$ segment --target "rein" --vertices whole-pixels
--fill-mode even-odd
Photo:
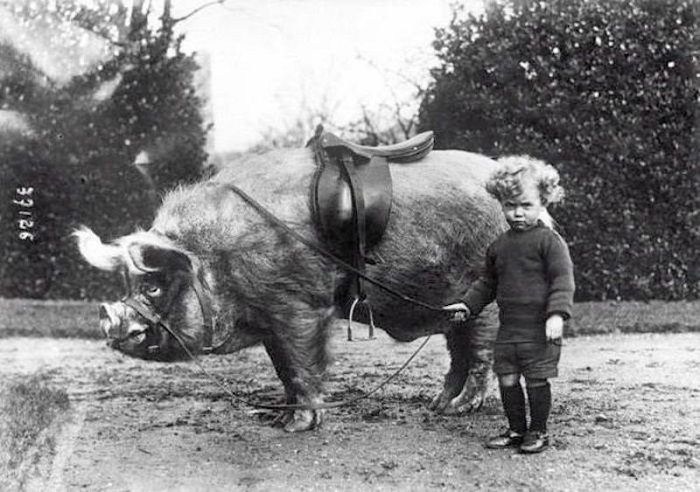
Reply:
[[[383,283],[368,276],[362,271],[356,268],[332,253],[328,251],[315,242],[306,238],[287,225],[240,188],[233,184],[228,183],[223,185],[238,195],[253,208],[270,221],[307,246],[323,256],[329,259],[342,268],[358,276],[392,295],[405,301],[432,311],[444,312],[441,306],[433,305],[404,294]]]
[[[153,325],[162,327],[178,342],[190,359],[195,362],[200,370],[231,398],[254,408],[270,410],[311,410],[336,408],[357,402],[370,396],[380,390],[401,373],[427,344],[432,335],[428,335],[419,346],[397,370],[382,382],[366,393],[346,400],[317,404],[264,404],[254,403],[235,394],[213,374],[208,371],[197,357],[186,345],[181,334],[172,328],[164,319],[168,314],[162,315],[133,296],[127,279],[129,296],[122,301]],[[314,242],[304,237],[275,216],[258,202],[234,184],[225,184],[224,186],[238,195],[261,215],[310,248],[339,266],[396,297],[429,310],[443,312],[442,307],[424,302],[402,293],[372,278]],[[214,323],[212,310],[199,279],[195,277],[191,284],[198,298],[204,319],[205,339],[204,353],[215,353],[224,346],[228,339],[213,348],[212,344]],[[148,347],[149,353],[157,353],[158,345]]]
[[[269,410],[306,410],[327,409],[336,408],[357,402],[370,396],[381,389],[403,371],[408,365],[418,354],[429,341],[430,337],[429,335],[399,369],[381,383],[367,393],[342,401],[317,404],[261,404],[252,402],[235,394],[223,383],[216,376],[209,372],[201,362],[190,350],[184,343],[178,334],[173,331],[162,321],[161,325],[168,330],[171,335],[178,341],[190,358],[196,363],[200,370],[231,398],[254,408]]]
[[[404,363],[401,367],[381,383],[368,392],[353,398],[336,402],[332,402],[317,404],[261,404],[252,402],[233,393],[230,389],[205,367],[192,351],[188,348],[181,335],[169,325],[163,317],[150,307],[131,295],[122,301],[151,323],[152,327],[159,326],[166,330],[180,345],[188,356],[208,378],[212,381],[230,397],[234,400],[255,408],[268,410],[327,409],[335,408],[351,404],[368,397],[377,392],[402,372],[424,347],[430,339],[430,334]],[[214,352],[225,344],[226,340],[216,347],[210,348],[209,353]],[[157,346],[148,347],[149,353],[157,353]],[[205,305],[196,289],[201,305]]]

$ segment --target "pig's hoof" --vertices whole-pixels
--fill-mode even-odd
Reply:
[[[443,413],[448,406],[454,399],[454,392],[443,391],[433,399],[429,405],[429,409],[438,413]]]
[[[450,401],[448,405],[444,408],[443,413],[447,415],[455,415],[476,412],[482,407],[485,399],[485,390],[473,390],[469,391],[465,390]]]
[[[320,426],[322,420],[320,411],[316,410],[298,410],[293,412],[293,414],[287,414],[290,416],[290,420],[284,427],[285,432],[299,432],[311,430],[319,426]]]

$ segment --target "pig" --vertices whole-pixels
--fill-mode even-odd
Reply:
[[[260,214],[227,185],[234,183],[309,242],[323,244],[323,237],[314,225],[310,190],[317,167],[311,148],[301,148],[246,155],[221,165],[217,173],[207,180],[173,189],[165,196],[149,231],[141,230],[106,243],[86,226],[75,232],[79,251],[87,262],[102,270],[123,272],[130,287],[130,299],[100,305],[100,324],[112,347],[130,356],[169,361],[204,352],[231,353],[262,343],[283,386],[287,403],[298,407],[283,411],[279,419],[284,430],[291,432],[311,430],[322,423],[324,394],[323,381],[329,362],[328,337],[333,321],[348,315],[347,289],[354,275]],[[429,305],[441,306],[458,300],[482,272],[486,248],[506,227],[498,203],[490,197],[483,186],[497,163],[484,155],[454,150],[433,151],[416,163],[390,164],[394,199],[385,233],[368,254],[367,275]],[[445,414],[463,414],[481,408],[492,376],[492,355],[498,317],[494,306],[457,327],[448,314],[410,303],[370,283],[365,284],[376,325],[397,341],[410,341],[432,334],[444,334],[451,361],[442,389],[428,407]],[[358,310],[360,322],[367,310]]]

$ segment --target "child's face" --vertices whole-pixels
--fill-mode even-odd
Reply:
[[[502,201],[501,205],[507,221],[512,229],[516,231],[525,231],[535,226],[544,209],[539,192],[534,184],[524,184],[522,193],[516,196],[510,197]]]

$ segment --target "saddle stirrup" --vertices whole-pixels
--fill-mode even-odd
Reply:
[[[364,304],[367,307],[369,315],[369,328],[368,339],[374,339],[374,334],[375,326],[373,317],[373,313],[371,305],[367,299],[361,299],[360,297],[356,297],[353,301],[350,310],[348,320],[347,334],[348,336],[347,341],[353,341],[352,334],[352,328],[354,313],[356,306],[360,303]]]

